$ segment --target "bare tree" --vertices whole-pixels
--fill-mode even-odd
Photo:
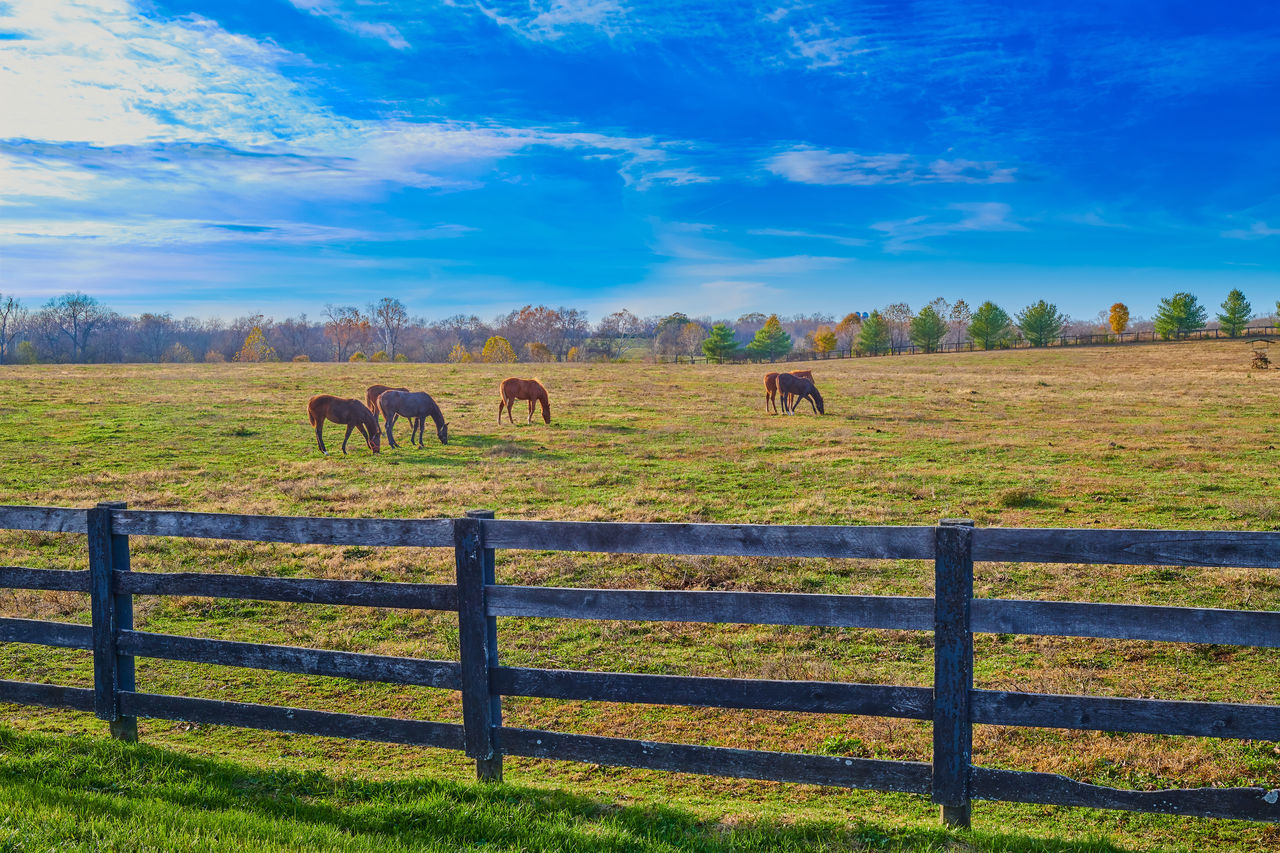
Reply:
[[[390,357],[394,358],[401,333],[410,320],[405,306],[397,299],[386,296],[377,302],[369,305],[373,325],[377,330],[382,342],[382,348]]]
[[[0,364],[5,363],[10,355],[11,345],[21,329],[27,317],[28,313],[19,300],[12,296],[4,297],[0,295]]]
[[[954,344],[959,345],[965,342],[968,336],[968,327],[972,317],[972,313],[965,299],[958,299],[951,307],[947,317],[949,322],[951,338]]]
[[[338,306],[326,305],[325,314],[327,321],[325,325],[325,334],[333,344],[336,361],[346,361],[351,354],[368,340],[371,329],[369,319],[352,306]]]
[[[41,313],[48,324],[48,329],[52,336],[70,343],[70,361],[80,362],[85,360],[89,341],[94,333],[111,317],[113,312],[101,305],[96,299],[75,291],[50,300],[45,306]]]
[[[881,314],[890,325],[891,345],[895,350],[904,347],[909,339],[909,331],[908,327],[913,315],[909,305],[905,303],[894,303],[882,310]]]
[[[176,327],[170,314],[145,313],[140,315],[134,324],[134,332],[138,348],[148,361],[159,362],[174,338]]]

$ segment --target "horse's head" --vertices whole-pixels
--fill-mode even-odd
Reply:
[[[815,386],[810,386],[810,394],[815,403],[817,410],[820,415],[825,415],[825,410],[823,398]]]
[[[448,424],[442,422],[437,429],[437,435],[441,443],[447,445],[448,443]]]
[[[551,422],[550,406],[548,398],[544,396],[541,401],[542,415],[546,424],[550,424]]]
[[[380,453],[381,435],[381,429],[375,424],[374,428],[368,431],[367,443],[371,451],[375,454]]]

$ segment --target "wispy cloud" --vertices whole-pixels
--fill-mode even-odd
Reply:
[[[956,212],[956,217],[948,220],[921,216],[912,217],[904,220],[874,223],[871,227],[885,235],[884,250],[890,254],[923,249],[918,242],[931,238],[969,232],[1025,231],[1025,227],[1009,219],[1011,210],[1008,204],[992,202],[953,204],[949,209]]]
[[[865,239],[827,233],[770,228],[763,229],[752,229],[747,232],[752,235],[817,240],[833,242],[844,246],[855,247],[867,245],[869,241]]]
[[[764,167],[770,172],[793,182],[821,185],[871,185],[901,183],[913,184],[932,183],[1007,183],[1015,180],[1015,169],[995,162],[960,159],[951,160],[937,159],[924,164],[910,155],[897,153],[865,154],[844,150],[832,150],[806,146],[797,146],[774,154],[764,161]]]
[[[292,5],[301,11],[330,20],[339,28],[359,37],[382,41],[392,48],[403,51],[411,49],[411,44],[394,25],[383,21],[370,21],[363,18],[372,11],[376,14],[379,7],[370,8],[370,4],[366,0],[357,4],[363,15],[348,8],[339,0],[288,0]]]
[[[617,0],[517,0],[504,0],[497,2],[482,0],[446,0],[446,5],[474,9],[495,23],[528,40],[540,42],[557,42],[574,32],[584,32],[612,39],[621,33],[627,17],[627,9]]]
[[[415,228],[394,232],[327,226],[295,222],[235,222],[147,217],[126,221],[98,219],[43,219],[15,221],[0,221],[0,242],[7,244],[51,240],[91,241],[109,245],[158,246],[203,245],[222,243],[246,244],[260,242],[274,245],[401,241],[450,238],[461,236],[476,229],[465,226],[449,224],[428,228]]]
[[[1233,229],[1222,232],[1222,236],[1232,239],[1247,240],[1256,240],[1274,236],[1280,236],[1280,228],[1272,227],[1262,221],[1256,221],[1247,228],[1243,229]]]

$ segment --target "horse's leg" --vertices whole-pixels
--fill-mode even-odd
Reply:
[[[425,417],[417,417],[414,422],[413,433],[411,433],[411,445],[413,442],[413,436],[415,432],[417,436],[417,446],[421,449],[424,445],[422,438],[422,434],[424,430]]]
[[[342,451],[344,455],[347,453],[347,442],[352,432],[355,428],[355,424],[349,424],[347,427],[342,446]]]
[[[513,408],[516,398],[512,397],[507,400],[506,405],[506,410],[508,415],[509,423],[514,424],[512,413]]]
[[[806,396],[810,403],[814,414],[818,414],[816,403],[812,396],[806,395]]]
[[[530,398],[528,401],[528,416],[527,423],[531,425],[533,414],[534,416],[536,402],[534,398]]]
[[[317,419],[315,428],[318,446],[323,455],[328,455],[323,439],[322,432],[324,420],[323,418]]]
[[[385,430],[387,437],[389,446],[393,448],[398,448],[398,445],[395,440],[392,431],[393,424],[395,419],[394,416],[386,415],[384,413]]]
[[[498,424],[501,425],[501,417],[505,403],[505,398],[501,399],[500,400],[498,408]]]

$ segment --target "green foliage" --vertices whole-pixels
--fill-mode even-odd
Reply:
[[[1017,316],[1017,325],[1030,344],[1037,347],[1046,346],[1055,338],[1060,335],[1066,320],[1065,316],[1058,312],[1056,305],[1049,303],[1042,299],[1024,309]]]
[[[1183,337],[1190,332],[1204,327],[1207,320],[1207,310],[1200,304],[1195,296],[1187,292],[1177,292],[1173,296],[1160,300],[1154,320],[1154,331],[1166,340],[1176,337]]]
[[[1012,321],[1007,313],[991,301],[985,301],[971,317],[968,329],[969,337],[984,350],[992,349],[1000,346],[1007,341],[1011,333]]]
[[[718,323],[712,326],[708,336],[702,343],[701,347],[704,354],[710,359],[720,363],[737,352],[739,345],[735,338],[733,329],[724,323]]]
[[[15,361],[19,364],[35,364],[39,362],[38,354],[32,342],[23,340],[19,343],[16,349]]]
[[[912,343],[928,352],[935,352],[948,331],[948,325],[946,320],[931,304],[923,307],[917,315],[910,320],[909,327],[909,332]]]
[[[1233,289],[1229,293],[1221,306],[1222,312],[1217,315],[1221,328],[1230,337],[1239,337],[1247,325],[1248,321],[1252,314],[1252,306],[1239,289]]]
[[[890,344],[890,329],[888,323],[879,311],[873,311],[862,323],[858,339],[857,348],[861,352],[873,355],[878,355],[888,351]]]
[[[364,362],[368,361],[368,357],[363,351],[356,351],[349,356],[348,361],[351,362]]]
[[[779,317],[775,314],[769,317],[764,325],[756,334],[753,340],[747,345],[746,352],[754,358],[773,360],[789,354],[794,346],[790,335],[782,329]]]

